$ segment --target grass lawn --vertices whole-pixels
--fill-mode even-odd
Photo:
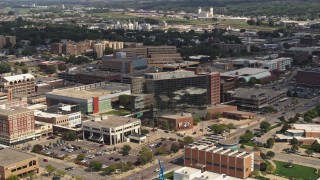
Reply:
[[[301,145],[300,148],[307,149],[311,149],[311,145]]]
[[[175,172],[172,171],[164,175],[166,179],[173,180],[173,173]]]
[[[287,163],[288,162],[283,162],[274,160],[273,162],[276,164],[276,170],[272,173],[279,176],[283,176],[287,178],[295,177],[293,178],[296,179],[301,179],[306,180],[308,179],[313,180],[317,179],[317,175],[315,174],[316,170],[315,168],[299,165],[293,163],[293,167],[291,168],[287,168],[285,167]]]
[[[125,110],[114,110],[110,111],[106,113],[103,114],[111,115],[115,115],[124,116],[130,114],[130,112]]]
[[[255,144],[251,141],[244,143],[240,143],[247,146],[255,146]]]

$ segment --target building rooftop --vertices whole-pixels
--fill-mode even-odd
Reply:
[[[320,125],[318,124],[293,124],[292,127],[294,129],[300,130],[304,130],[308,132],[320,132]]]
[[[234,96],[232,97],[239,98],[256,99],[262,99],[266,98],[268,99],[276,96],[282,93],[286,93],[286,91],[278,91],[266,89],[248,88],[238,88],[234,90]]]
[[[199,62],[195,61],[183,61],[185,62],[178,63],[164,64],[162,68],[170,68],[174,69],[186,67],[200,64]]]
[[[6,77],[3,77],[3,81],[4,80],[8,82],[18,81],[21,80],[19,81],[28,80],[34,80],[35,78],[33,75],[29,74],[21,74],[19,75],[10,76]]]
[[[113,94],[116,96],[117,94],[126,92],[130,92],[130,85],[126,84],[116,83],[95,83],[97,84],[92,84],[83,86],[79,86],[71,88],[61,89],[56,89],[53,91],[46,94],[47,95],[63,96],[66,97],[81,99],[91,99],[94,97],[98,97],[105,96]]]
[[[142,122],[138,119],[134,118],[124,117],[113,115],[107,115],[109,116],[98,117],[98,118],[102,118],[102,120],[100,119],[100,121],[86,121],[82,123],[84,127],[85,126],[87,125],[91,126],[104,127],[109,128],[113,128],[125,125],[129,123]]]
[[[0,150],[0,166],[4,166],[13,164],[27,159],[36,157],[36,156],[31,154],[8,148],[5,148]]]
[[[39,65],[48,65],[46,66],[52,65],[65,64],[65,62],[63,61],[41,61],[43,62],[39,62]]]
[[[30,112],[34,111],[26,108],[18,107],[13,107],[9,109],[0,109],[0,115],[12,115],[21,113]]]
[[[178,114],[170,115],[165,115],[161,116],[161,118],[176,119],[184,118],[188,117],[192,117],[192,113],[182,113]]]
[[[145,78],[148,79],[158,80],[171,79],[183,78],[194,77],[199,76],[192,71],[179,70],[175,71],[167,72],[149,73],[145,73]]]
[[[320,73],[320,68],[306,68],[304,69],[298,71],[312,72]]]
[[[242,76],[246,75],[244,76],[252,75],[269,72],[267,69],[255,68],[243,68],[235,70],[222,73],[221,72],[221,76],[228,76],[235,77]]]

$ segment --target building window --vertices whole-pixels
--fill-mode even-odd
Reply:
[[[35,159],[34,161],[33,159],[33,165],[36,165],[37,164]]]
[[[214,163],[214,166],[220,166],[220,164],[216,163]]]
[[[237,171],[243,171],[243,169],[241,168],[237,168]]]
[[[246,172],[248,172],[248,168],[246,168]]]
[[[207,161],[206,164],[208,165],[212,165],[212,163]]]
[[[29,163],[29,167],[33,165],[33,162],[31,160]]]
[[[235,170],[235,167],[230,166],[229,169],[234,170]]]
[[[227,165],[221,165],[222,168],[227,168]]]

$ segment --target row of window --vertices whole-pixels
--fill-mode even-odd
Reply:
[[[18,167],[11,170],[11,172],[15,172],[26,168],[28,167],[28,165],[23,165],[25,166]],[[29,167],[33,166],[37,164],[35,160],[29,162],[29,166]]]

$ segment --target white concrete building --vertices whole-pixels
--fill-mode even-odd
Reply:
[[[206,171],[205,172],[201,172],[201,170],[199,169],[187,167],[183,167],[179,169],[174,171],[174,180],[240,180],[240,178],[231,177],[224,174],[220,174]],[[247,178],[247,180],[254,180],[251,178]]]
[[[129,136],[132,135],[137,135],[141,134],[141,122],[139,119],[123,117],[119,116],[112,115],[110,116],[103,116],[97,115],[99,116],[94,116],[93,120],[90,121],[86,121],[82,123],[83,129],[83,138],[89,140],[98,142],[109,145],[113,145],[124,142],[128,142],[130,140]]]

